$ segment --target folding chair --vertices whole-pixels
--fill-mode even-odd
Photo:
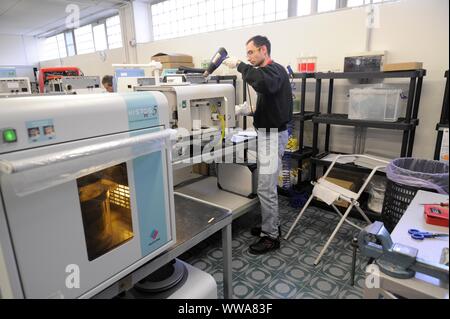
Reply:
[[[332,163],[324,175],[316,182],[311,182],[314,186],[313,191],[311,195],[292,225],[288,232],[284,238],[287,240],[297,223],[308,207],[314,197],[317,197],[332,207],[341,217],[339,222],[315,261],[314,264],[317,265],[326,250],[344,222],[348,223],[348,224],[361,230],[363,229],[347,219],[347,217],[354,206],[367,222],[372,223],[360,207],[358,200],[360,196],[378,169],[385,168],[388,162],[370,156],[354,154],[355,155],[338,155],[332,162]],[[346,157],[365,158],[381,164],[374,167],[362,186],[357,193],[330,182],[325,179],[329,174],[338,160]],[[344,200],[350,204],[343,215],[333,203],[338,200]]]

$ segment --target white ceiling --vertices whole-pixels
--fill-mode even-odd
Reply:
[[[65,12],[67,5],[72,4],[78,5],[80,9],[80,20],[86,19],[93,20],[108,16],[114,14],[118,7],[128,2],[128,0],[0,0],[0,34],[6,34],[32,36],[41,36],[48,32],[53,33],[58,30],[61,31],[65,29],[65,21],[68,14]]]

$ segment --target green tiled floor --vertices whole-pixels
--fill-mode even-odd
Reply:
[[[351,286],[350,281],[352,254],[351,240],[359,232],[354,227],[344,224],[323,256],[320,263],[316,267],[313,263],[328,238],[339,220],[339,216],[332,212],[316,208],[311,206],[303,216],[291,234],[288,240],[282,240],[280,249],[264,255],[253,255],[248,252],[248,245],[258,240],[250,234],[250,230],[259,216],[259,208],[246,214],[233,222],[232,228],[233,236],[232,248],[233,258],[233,297],[241,299],[258,298],[331,299],[362,298],[362,286],[364,282],[363,270],[368,260],[358,257],[356,266],[355,287]],[[223,278],[222,257],[220,234],[216,234],[181,256],[183,260],[213,275],[217,282],[219,297],[222,297]],[[280,196],[279,201],[281,224],[283,235],[288,231],[299,211],[290,207],[288,199]],[[361,220],[351,219],[357,224],[364,225]]]

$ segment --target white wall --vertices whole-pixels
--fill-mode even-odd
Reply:
[[[37,42],[35,38],[31,37],[16,35],[10,35],[0,34],[0,66],[12,66],[16,67],[17,76],[29,77],[31,81],[34,81],[33,67],[37,67],[39,59],[37,52]]]
[[[31,65],[36,64],[39,60],[37,52],[37,42],[35,38],[31,37],[16,35],[12,35],[0,34],[0,65]]]
[[[317,55],[318,59],[317,65],[319,71],[342,70],[344,57],[350,53],[365,51],[366,44],[366,8],[362,7],[311,16],[294,18],[288,20],[235,30],[221,31],[147,43],[137,45],[137,63],[148,63],[153,55],[159,52],[176,52],[191,54],[197,67],[205,59],[209,60],[218,47],[224,46],[231,55],[245,59],[245,42],[251,37],[257,34],[267,35],[272,43],[272,58],[283,65],[294,65],[300,53]],[[448,0],[402,0],[380,5],[379,27],[373,30],[370,44],[371,50],[388,50],[388,62],[422,61],[429,74],[425,77],[420,108],[420,124],[416,132],[414,156],[432,158],[436,133],[433,128],[439,119],[444,87],[443,73],[448,67],[449,47],[448,36],[449,18],[448,14],[449,4]],[[126,55],[119,48],[117,52],[111,51],[106,62],[101,62],[96,54],[89,54],[63,59],[63,65],[68,63],[81,67],[86,74],[98,75],[111,74],[112,70],[111,63],[122,63],[127,60]],[[400,152],[401,132],[370,129],[368,133],[367,150],[389,156],[398,156]],[[332,131],[332,149],[351,152],[353,141],[353,132],[351,128],[335,127]],[[352,84],[345,80],[336,83],[333,111],[346,113],[348,100],[346,94]],[[307,109],[312,109],[314,98],[314,84],[312,80],[307,89]],[[327,81],[323,83],[322,111],[326,108]],[[311,129],[308,123],[305,133],[306,141],[311,141]],[[224,67],[217,69],[216,74],[231,73]],[[58,60],[41,63],[45,65],[61,65]],[[133,58],[133,53],[129,52],[128,60]]]

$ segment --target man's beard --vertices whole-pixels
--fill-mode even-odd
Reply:
[[[254,67],[260,67],[264,62],[264,60],[263,60],[258,63],[253,64]]]

